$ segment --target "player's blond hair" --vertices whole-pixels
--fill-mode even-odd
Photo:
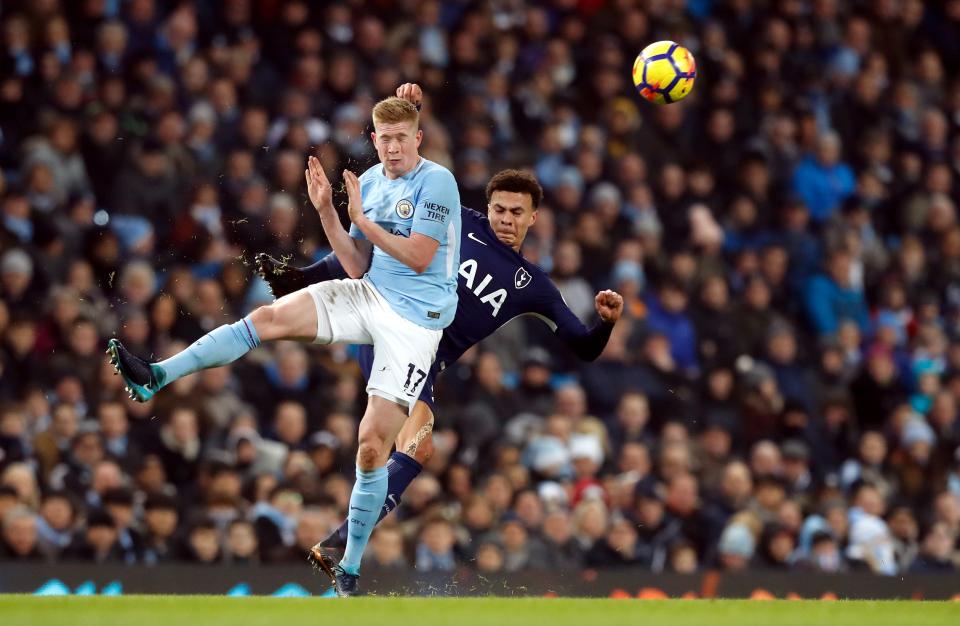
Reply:
[[[414,104],[406,100],[396,97],[389,97],[377,103],[373,109],[372,116],[374,124],[393,124],[405,122],[412,122],[418,125],[419,118],[419,114]]]

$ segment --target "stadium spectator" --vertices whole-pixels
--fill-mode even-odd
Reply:
[[[847,249],[837,249],[828,257],[826,265],[826,273],[812,277],[805,296],[805,305],[814,331],[821,336],[832,336],[839,330],[842,321],[849,320],[855,322],[864,333],[868,328],[868,317],[866,305],[862,292],[855,289],[851,283],[851,269],[852,255]]]
[[[436,518],[427,521],[420,532],[420,538],[416,548],[416,568],[420,571],[428,572],[441,571],[453,571],[457,564],[457,558],[454,551],[455,543],[455,536],[451,524],[443,518]]]
[[[220,536],[215,523],[208,518],[195,523],[189,532],[183,550],[182,558],[188,562],[205,565],[211,565],[221,562]]]
[[[843,201],[854,192],[856,183],[853,171],[849,165],[841,161],[841,141],[836,133],[827,132],[817,138],[814,154],[808,155],[799,161],[793,177],[793,188],[809,209],[812,221],[816,224],[824,223],[830,219]]]
[[[365,565],[368,563],[379,570],[390,571],[403,571],[410,566],[404,552],[404,544],[402,534],[398,528],[390,526],[383,526],[377,528],[373,534],[369,556],[365,557]],[[431,538],[431,542],[436,542],[438,538]],[[311,544],[306,547],[307,551],[314,544]],[[420,558],[418,553],[418,568]],[[425,545],[426,550],[430,548]]]
[[[175,535],[180,517],[174,499],[164,494],[157,493],[148,495],[144,504],[144,530],[142,560],[145,564],[152,565],[162,562],[168,562],[176,558],[178,551]]]
[[[921,573],[951,573],[956,572],[956,564],[950,559],[954,549],[955,539],[944,524],[934,524],[928,532],[923,541],[921,552],[910,566],[909,571]]]
[[[249,521],[241,519],[235,519],[227,526],[225,543],[224,548],[225,562],[236,565],[255,565],[259,563],[258,546],[257,539],[253,525]]]
[[[754,555],[756,543],[756,539],[749,527],[742,523],[732,523],[725,528],[721,536],[717,547],[720,567],[726,571],[741,571],[747,568]]]
[[[76,505],[69,494],[63,491],[54,491],[47,494],[42,501],[37,522],[38,541],[43,552],[49,557],[54,558],[58,556],[73,542],[77,517]]]
[[[100,564],[107,563],[121,563],[126,562],[124,549],[119,540],[119,534],[114,521],[109,513],[101,509],[95,509],[87,514],[84,531],[78,534],[75,540],[66,550],[63,556],[65,560],[73,560]]]
[[[43,557],[38,540],[37,521],[37,516],[24,506],[14,506],[4,513],[2,528],[2,544],[0,544],[0,554],[4,560],[25,561],[42,561]]]

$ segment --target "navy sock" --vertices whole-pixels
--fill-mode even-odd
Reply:
[[[422,470],[422,465],[411,457],[401,452],[394,451],[387,464],[388,476],[387,495],[380,513],[377,523],[398,506],[401,500],[401,495]],[[344,521],[340,527],[320,543],[326,547],[345,548],[348,534],[348,522]]]
[[[343,279],[350,278],[335,255],[331,253],[314,263],[305,267],[296,269],[302,274],[303,278],[311,284],[337,279]]]

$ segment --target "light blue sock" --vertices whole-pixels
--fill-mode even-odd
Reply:
[[[203,369],[217,367],[231,363],[261,344],[253,323],[248,316],[232,324],[221,326],[208,333],[174,356],[151,366],[158,388],[167,385],[178,379]]]
[[[356,470],[356,481],[353,488],[349,505],[347,545],[340,565],[347,573],[358,575],[361,559],[371,533],[378,519],[387,494],[388,482],[388,472],[385,466],[370,471]]]

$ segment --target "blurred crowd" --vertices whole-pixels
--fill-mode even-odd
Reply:
[[[537,320],[515,321],[439,377],[435,453],[396,511],[374,533],[366,567],[493,572],[633,566],[658,571],[769,569],[817,571],[956,572],[960,527],[960,0],[713,0],[375,1],[231,0],[27,0],[2,2],[0,22],[0,559],[20,561],[302,563],[307,549],[340,523],[350,495],[357,424],[366,400],[353,349],[281,343],[260,348],[238,363],[181,379],[145,405],[130,402],[102,352],[114,335],[139,355],[160,358],[272,298],[248,262],[260,250],[306,265],[328,249],[303,187],[304,157],[317,153],[334,180],[344,166],[360,172],[376,160],[368,134],[371,105],[408,80],[425,89],[423,155],[454,170],[465,205],[483,210],[485,183],[502,166],[532,167],[547,193],[523,253],[549,270],[574,312],[589,322],[596,289],[615,288],[626,298],[625,314],[598,362],[579,364]],[[646,44],[663,38],[682,42],[698,60],[698,82],[686,102],[658,108],[640,100],[629,78],[634,57]]]

